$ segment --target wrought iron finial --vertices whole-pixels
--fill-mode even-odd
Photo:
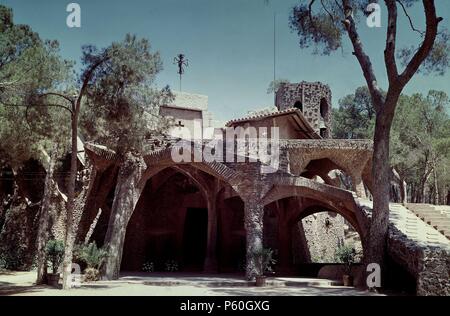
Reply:
[[[181,86],[182,78],[183,73],[184,75],[185,69],[185,68],[189,66],[189,62],[188,59],[186,59],[184,54],[178,54],[174,59],[173,65],[174,64],[175,64],[179,67],[178,68],[177,74],[178,72],[180,79],[180,92],[182,89],[182,84]]]

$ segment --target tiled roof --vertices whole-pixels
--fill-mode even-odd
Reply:
[[[245,122],[250,121],[254,121],[265,118],[277,116],[280,116],[293,113],[299,112],[301,113],[298,109],[294,108],[290,108],[282,111],[278,111],[270,113],[266,113],[244,117],[236,119],[231,120],[226,123],[227,128],[228,127],[235,123]]]
[[[299,109],[294,108],[290,108],[285,110],[270,113],[266,113],[258,115],[256,115],[235,119],[227,122],[225,126],[230,127],[235,124],[247,122],[256,121],[263,119],[274,117],[288,115],[294,115],[299,118],[301,127],[303,128],[304,132],[313,138],[321,138],[314,130],[306,119],[303,114]]]

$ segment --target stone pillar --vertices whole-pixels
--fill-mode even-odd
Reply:
[[[107,251],[105,263],[102,269],[102,276],[109,280],[118,279],[119,275],[125,238],[128,223],[139,199],[142,188],[139,187],[139,183],[144,170],[145,170],[145,164],[142,158],[133,156],[132,154],[127,153],[120,167],[113,203],[104,245]]]
[[[206,256],[204,266],[204,272],[209,273],[218,273],[217,258],[217,253],[216,249],[217,243],[217,217],[216,200],[217,194],[214,192],[210,192],[208,195],[208,199],[207,203],[208,209],[208,224]]]
[[[244,202],[246,238],[246,276],[247,280],[253,280],[258,275],[263,275],[262,258],[257,256],[257,254],[262,252],[263,248],[263,223],[264,207],[260,200],[254,199],[246,199]]]

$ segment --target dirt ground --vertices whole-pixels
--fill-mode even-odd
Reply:
[[[34,285],[36,273],[32,272],[12,272],[0,273],[0,295],[39,296],[130,296],[263,296],[267,295],[286,296],[363,296],[375,294],[355,289],[332,285],[328,280],[306,279],[278,279],[265,287],[261,288],[240,285],[245,281],[230,277],[186,276],[142,275],[126,275],[115,281],[101,281],[93,283],[82,283],[80,287],[69,290],[65,290],[43,286]]]

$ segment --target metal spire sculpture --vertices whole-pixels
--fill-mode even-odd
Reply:
[[[177,57],[174,58],[174,60],[173,64],[175,64],[178,66],[178,70],[177,72],[179,75],[180,79],[180,92],[182,89],[182,75],[183,75],[185,71],[185,67],[189,67],[189,63],[188,59],[186,59],[184,54],[178,54]]]

